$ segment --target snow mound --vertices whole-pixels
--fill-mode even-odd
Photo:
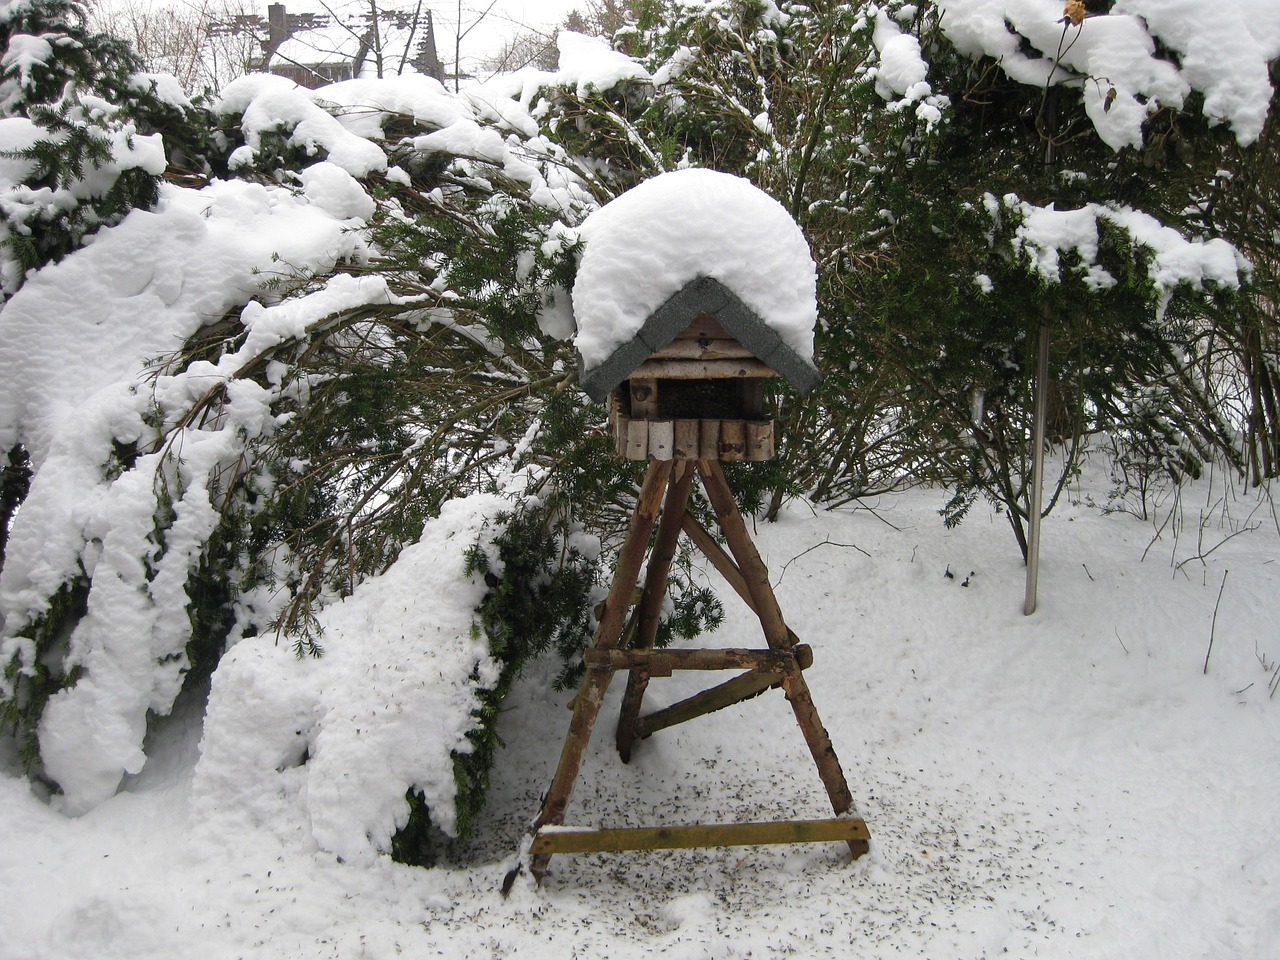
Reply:
[[[494,686],[499,672],[474,615],[487,589],[482,576],[464,574],[466,550],[482,538],[489,543],[497,531],[492,519],[509,504],[497,495],[478,495],[445,503],[439,518],[426,524],[421,536],[386,573],[363,583],[353,594],[319,613],[324,656],[299,660],[289,645],[268,634],[244,640],[231,649],[215,670],[192,799],[198,820],[230,828],[235,822],[264,826],[284,840],[307,830],[319,847],[348,861],[367,864],[391,849],[392,834],[407,821],[406,793],[411,789],[423,792],[434,824],[453,835],[456,821],[453,753],[468,753],[479,690]]]
[[[632,339],[655,309],[697,277],[713,277],[736,294],[804,361],[813,358],[813,329],[817,318],[815,265],[801,230],[781,204],[743,178],[704,169],[688,169],[661,174],[624,193],[589,216],[577,230],[584,247],[572,295],[577,332],[574,342],[586,371],[603,362],[620,346]]]

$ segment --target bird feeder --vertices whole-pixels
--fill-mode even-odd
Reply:
[[[729,288],[715,278],[702,276],[690,281],[649,316],[636,336],[582,376],[583,388],[598,401],[608,398],[611,428],[619,456],[627,459],[757,461],[772,459],[775,450],[773,421],[765,415],[764,388],[767,379],[782,376],[799,392],[808,393],[818,381],[818,373]]]
[[[788,627],[721,467],[721,461],[764,461],[775,455],[774,426],[764,409],[764,382],[780,376],[799,393],[808,393],[820,380],[812,359],[812,330],[816,315],[814,267],[800,229],[780,205],[742,179],[708,171],[692,170],[661,175],[598,210],[581,228],[584,250],[573,295],[581,385],[596,402],[607,403],[618,456],[649,463],[591,647],[584,656],[586,669],[556,772],[534,824],[529,849],[532,874],[541,881],[553,853],[839,840],[857,857],[869,849],[866,825],[854,815],[852,795],[803,675],[814,654]],[[836,815],[816,820],[606,829],[564,826],[570,796],[610,679],[619,670],[628,675],[615,737],[621,759],[629,761],[636,741],[773,689],[783,688]],[[682,533],[700,550],[760,620],[764,648],[654,649],[672,562]],[[644,694],[650,680],[686,670],[737,670],[736,676],[675,704],[641,716]],[[724,536],[724,547],[687,507],[694,479],[700,480]]]

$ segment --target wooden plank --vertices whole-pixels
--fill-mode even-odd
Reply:
[[[654,379],[633,372],[628,381],[630,396],[630,416],[635,419],[656,420],[658,415],[658,385]]]
[[[766,670],[753,670],[662,709],[638,718],[635,729],[635,738],[644,739],[659,731],[731,706],[780,686],[782,681],[774,672]],[[813,662],[812,649],[806,644],[800,644],[795,649],[797,662],[801,669],[807,669]]]
[[[659,460],[673,460],[674,444],[674,423],[670,420],[656,420],[649,423],[648,440],[648,452],[650,457]]]
[[[651,676],[669,676],[673,670],[715,670],[743,668],[769,670],[778,673],[789,670],[794,660],[791,650],[780,650],[736,648],[702,648],[698,649],[662,649],[652,650],[588,649],[583,657],[589,667],[607,668],[614,671],[644,667]]]
[[[604,852],[698,848],[707,847],[841,841],[868,841],[870,835],[862,819],[841,817],[815,820],[608,829],[563,828],[537,831],[530,847],[533,854]]]
[[[679,419],[674,422],[674,443],[673,458],[679,460],[695,460],[699,458],[699,421],[690,419]]]
[[[723,461],[740,461],[746,458],[746,423],[741,420],[722,420],[721,425],[721,434],[718,446],[719,459]]]
[[[630,419],[619,412],[616,419],[615,434],[616,454],[619,458],[627,459],[629,444]]]
[[[746,423],[746,460],[755,462],[764,461],[774,458],[774,429],[773,421],[751,421]]]
[[[753,357],[736,359],[702,360],[656,359],[646,360],[637,366],[631,376],[647,379],[712,379],[769,378],[779,375],[765,363]],[[632,415],[637,415],[633,406]]]
[[[648,421],[632,419],[628,423],[628,429],[626,459],[641,461],[648,459]]]
[[[755,357],[754,353],[735,339],[678,338],[652,354],[656,358],[705,360]]]
[[[699,423],[700,436],[699,441],[699,460],[717,459],[719,454],[718,448],[720,431],[720,421],[715,419],[701,419]]]
[[[714,315],[703,313],[696,316],[685,329],[676,335],[676,339],[704,339],[713,340],[734,339]]]

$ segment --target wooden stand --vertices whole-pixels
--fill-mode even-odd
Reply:
[[[864,822],[853,816],[853,802],[843,771],[815,707],[802,671],[812,663],[812,652],[788,629],[768,579],[767,570],[752,542],[718,460],[651,460],[591,649],[586,653],[586,670],[554,778],[533,827],[530,868],[540,882],[554,853],[842,840],[856,859],[867,851],[869,838]],[[621,830],[594,830],[563,827],[565,814],[590,736],[611,678],[620,669],[628,674],[616,735],[616,745],[624,762],[630,759],[634,742],[662,729],[739,702],[780,685],[786,693],[837,817],[828,820],[664,827]],[[701,550],[760,620],[768,649],[653,650],[661,607],[681,530]],[[670,676],[674,670],[745,669],[738,677],[647,716],[639,715],[649,677]],[[726,537],[728,554],[687,510],[687,502],[696,471]],[[658,527],[640,596],[629,624],[627,613],[654,524]]]

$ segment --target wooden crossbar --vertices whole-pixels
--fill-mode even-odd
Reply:
[[[626,650],[593,648],[585,651],[584,658],[587,667],[606,667],[613,670],[646,669],[650,676],[670,676],[674,670],[717,670],[749,668],[755,670],[766,670],[776,674],[789,669],[795,658],[790,650],[726,648],[692,649],[638,649]]]
[[[769,670],[752,670],[669,706],[640,717],[636,723],[635,737],[643,740],[658,731],[728,707],[758,695],[780,684],[781,680],[776,672]],[[802,670],[813,664],[813,650],[806,644],[799,644],[794,650],[796,661]]]
[[[531,851],[533,855],[640,850],[683,849],[687,848],[837,841],[869,841],[869,833],[863,819],[842,817],[814,820],[611,829],[585,829],[544,826],[533,838]]]

